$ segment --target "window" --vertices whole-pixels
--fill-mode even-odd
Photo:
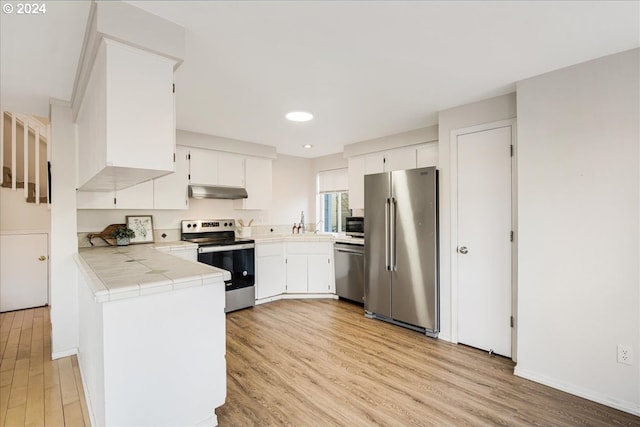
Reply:
[[[318,230],[325,232],[345,232],[345,218],[351,215],[351,210],[349,209],[348,180],[347,169],[336,169],[334,170],[322,171],[318,173],[317,181],[318,195],[317,217],[318,219]]]
[[[349,209],[349,201],[348,192],[344,191],[340,192],[321,193],[321,230],[325,232],[345,232],[346,217],[351,215],[351,209]]]

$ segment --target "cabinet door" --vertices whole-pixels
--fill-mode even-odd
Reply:
[[[248,194],[248,198],[234,201],[234,207],[237,209],[270,209],[272,198],[272,160],[268,159],[247,157],[245,160],[245,187]]]
[[[107,192],[76,191],[77,201],[77,209],[115,209],[115,192],[111,191]]]
[[[417,154],[417,168],[425,167],[438,166],[439,153],[438,148],[438,143],[434,142],[420,147],[416,150]]]
[[[398,170],[416,169],[416,150],[413,146],[412,148],[404,148],[391,150],[385,153],[385,162],[384,171],[387,172]]]
[[[384,166],[385,161],[385,157],[384,153],[373,153],[365,156],[365,175],[371,174],[380,173],[385,171]]]
[[[168,58],[112,41],[107,41],[107,72],[106,98],[107,142],[107,163],[117,166],[166,171],[173,171],[173,157],[176,131],[175,124],[173,81],[175,61]]]
[[[286,262],[286,293],[307,293],[308,289],[307,284],[307,255],[288,255]]]
[[[153,209],[153,196],[154,194],[153,181],[151,180],[144,183],[133,186],[116,192],[116,209]]]
[[[330,269],[332,266],[330,263],[330,256],[327,254],[321,254],[317,255],[309,255],[307,259],[308,269],[308,293],[327,293],[331,291],[330,276]]]
[[[245,165],[243,156],[220,152],[218,155],[218,185],[234,187],[244,187],[245,183]]]
[[[195,149],[191,148],[189,153],[190,157],[189,167],[190,181],[191,184],[218,185],[218,158],[219,152],[201,149]]]
[[[153,192],[154,194],[153,201],[155,209],[188,209],[188,172],[189,168],[188,157],[188,150],[183,148],[177,148],[176,153],[175,172],[160,178],[154,180]]]
[[[364,186],[365,164],[365,156],[356,156],[348,159],[348,173],[349,207],[352,209],[364,209]]]
[[[285,276],[283,260],[282,254],[269,256],[258,257],[256,262],[257,266],[256,279],[256,299],[261,299],[282,294],[284,292],[285,284]]]

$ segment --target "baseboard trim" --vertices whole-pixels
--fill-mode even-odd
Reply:
[[[52,360],[56,360],[62,358],[78,354],[78,350],[77,348],[74,348],[59,352],[53,352],[52,355]]]
[[[613,397],[582,388],[562,381],[539,374],[535,372],[519,368],[517,365],[514,370],[514,375],[560,390],[576,396],[584,398],[634,415],[640,416],[640,404],[613,398]]]

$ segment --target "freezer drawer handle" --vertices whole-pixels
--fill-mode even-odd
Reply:
[[[386,271],[390,271],[391,267],[389,245],[390,238],[389,233],[390,229],[389,225],[390,203],[390,198],[387,198],[385,202],[385,265]]]
[[[395,197],[392,197],[391,200],[390,217],[391,221],[390,226],[390,261],[392,271],[397,271],[396,241],[396,223],[397,205],[397,201]]]

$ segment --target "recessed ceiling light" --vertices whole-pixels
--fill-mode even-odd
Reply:
[[[289,120],[292,121],[301,122],[305,122],[313,119],[313,115],[310,113],[302,111],[293,111],[288,113],[287,113],[285,117]]]
[[[305,144],[304,143],[303,148],[308,149],[312,148],[314,146],[311,144]]]

